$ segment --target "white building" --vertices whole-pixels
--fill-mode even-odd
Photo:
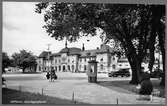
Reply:
[[[107,73],[107,72],[115,70],[117,67],[117,63],[118,57],[113,53],[113,49],[107,45],[103,44],[99,48],[91,50],[85,50],[84,43],[82,49],[74,47],[68,48],[66,43],[64,48],[57,53],[51,53],[46,51],[42,52],[38,58],[37,63],[38,63],[37,68],[38,73],[39,71],[44,72],[42,71],[47,71],[51,66],[54,67],[55,71],[59,72],[86,72],[86,71],[88,68],[88,61],[91,60],[95,60],[98,62],[97,66],[97,70],[100,74],[100,72]]]

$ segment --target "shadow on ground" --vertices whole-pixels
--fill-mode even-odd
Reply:
[[[127,94],[132,93],[137,93],[136,90],[136,85],[129,84],[129,80],[121,80],[119,81],[98,81],[97,84],[101,86],[106,87],[110,89],[114,90],[118,92],[125,93],[129,93]],[[163,87],[159,85],[160,81],[161,80],[156,79],[152,79],[154,80],[151,80],[153,84],[154,89],[158,89],[160,92],[159,98],[160,97],[165,97],[165,87]]]
[[[131,93],[135,93],[133,92],[132,92],[134,88],[135,90],[135,85],[131,85],[130,86],[129,81],[125,80],[127,81],[121,81],[123,80],[119,81],[98,81],[97,84],[101,86],[106,87],[115,91],[122,93],[126,93],[130,94]]]
[[[89,103],[84,103],[76,101],[69,100],[57,98],[56,97],[52,97],[39,94],[26,92],[22,92],[15,90],[6,88],[2,88],[2,104],[87,104]]]

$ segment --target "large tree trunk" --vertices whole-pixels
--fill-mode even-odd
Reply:
[[[22,70],[24,70],[22,72],[24,73],[26,68],[24,66]]]
[[[128,60],[129,62],[131,67],[132,73],[132,77],[130,82],[128,83],[133,84],[138,84],[140,81],[140,74],[141,66],[141,62],[136,59],[136,57],[132,56],[133,55],[129,56],[127,54]]]
[[[132,78],[130,82],[128,83],[133,84],[138,84],[139,82],[139,77],[138,72],[139,70],[135,67],[131,66],[132,72]]]
[[[160,85],[165,85],[165,23],[162,23],[161,20],[164,15],[165,17],[165,4],[164,6],[160,5],[156,6],[154,6],[151,8],[152,10],[154,20],[153,18],[154,21],[152,22],[155,23],[154,28],[158,29],[157,30],[158,35],[159,39],[159,43],[162,54],[163,69],[164,75],[163,73],[162,79],[160,83]]]
[[[150,72],[152,72],[152,70],[155,60],[154,52],[155,48],[150,48],[150,54],[149,58],[150,56],[149,62],[149,66],[148,67]]]
[[[166,73],[165,66],[165,25],[161,23],[160,23],[159,27],[157,28],[159,28],[158,33],[159,40],[159,44],[162,55],[162,59],[163,69],[163,73],[162,78],[160,84],[160,85],[165,86],[165,71]]]
[[[151,35],[150,40],[149,44],[150,42],[149,47],[150,52],[149,55],[149,66],[148,67],[150,72],[152,72],[152,70],[155,60],[154,52],[155,50],[155,45],[154,47],[155,43],[156,36],[155,32],[152,32]],[[152,29],[155,30],[155,28]]]

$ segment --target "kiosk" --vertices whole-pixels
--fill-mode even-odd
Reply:
[[[88,77],[88,82],[96,83],[97,81],[97,64],[98,62],[94,60],[92,60],[88,62],[88,69],[87,73]]]

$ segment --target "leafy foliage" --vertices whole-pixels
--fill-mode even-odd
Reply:
[[[104,32],[105,36],[105,42],[107,43],[110,39],[114,39],[120,42],[121,47],[123,48],[131,66],[132,70],[132,77],[133,83],[138,83],[139,72],[141,67],[142,62],[147,53],[148,48],[153,51],[151,44],[154,44],[154,40],[156,35],[156,31],[155,25],[158,24],[159,26],[159,21],[165,12],[164,11],[165,7],[160,5],[154,6],[156,5],[144,5],[130,4],[132,5],[126,4],[107,4],[85,3],[66,3],[50,2],[52,3],[47,2],[45,4],[44,2],[36,4],[36,13],[44,13],[44,19],[45,23],[44,27],[49,35],[57,40],[61,40],[66,37],[70,41],[75,41],[79,38],[83,36],[92,35],[92,36],[96,35],[96,29],[100,29]]]
[[[2,55],[2,72],[5,72],[5,68],[7,68],[7,67],[12,65],[12,61],[11,60],[7,54],[8,53],[3,52]]]
[[[21,50],[20,53],[14,53],[12,56],[15,66],[19,67],[23,69],[23,73],[25,69],[25,68],[32,67],[32,66],[36,66],[37,62],[36,64],[36,59],[34,55],[30,52],[28,52],[25,50]]]

